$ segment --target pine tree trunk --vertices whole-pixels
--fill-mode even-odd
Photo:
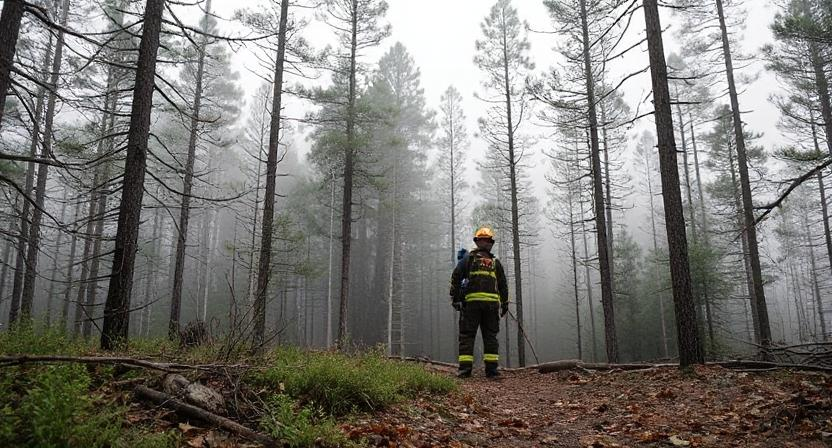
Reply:
[[[676,107],[677,111],[678,123],[682,147],[681,151],[683,160],[682,162],[684,170],[683,170],[685,181],[685,189],[688,209],[690,217],[691,235],[691,240],[695,245],[697,238],[696,221],[694,203],[693,205],[692,184],[690,175],[687,146],[687,139],[681,106],[677,105]],[[679,101],[677,88],[677,101]]]
[[[164,258],[170,260],[170,257],[163,257],[162,252],[166,224],[163,215],[157,210],[157,214],[154,218],[159,220],[158,233],[155,234],[153,252],[157,260],[160,260]],[[144,336],[149,338],[152,319],[152,307],[147,307],[143,310],[146,316],[146,322]],[[159,291],[159,275],[153,275],[152,286],[154,291]],[[162,269],[155,265],[153,273],[156,274],[162,271]],[[170,271],[170,266],[168,266],[168,271]]]
[[[810,253],[810,274],[812,283],[814,299],[820,330],[820,338],[815,340],[823,342],[827,340],[827,332],[824,309],[823,300],[820,289],[815,255],[808,220],[807,218],[804,222],[807,247]]]
[[[580,212],[581,232],[583,240],[583,261],[585,273],[585,285],[587,292],[587,299],[589,310],[591,339],[592,341],[592,361],[597,363],[598,357],[598,350],[597,335],[595,323],[594,304],[593,291],[591,279],[591,272],[589,264],[590,256],[588,247],[588,243],[585,214],[583,197],[582,196],[583,187],[579,183],[579,198]]]
[[[18,37],[24,12],[24,6],[25,2],[22,0],[5,0],[0,15],[0,128],[2,125],[2,120],[6,102],[6,97],[11,85],[11,70],[14,65],[14,59]]]
[[[512,243],[515,287],[516,315],[518,330],[517,344],[518,348],[518,363],[520,367],[525,367],[525,338],[521,337],[520,333],[525,333],[523,313],[522,278],[522,265],[520,241],[519,214],[517,175],[514,141],[514,125],[512,117],[512,106],[511,89],[509,83],[508,58],[508,50],[504,44],[503,49],[506,112],[507,124],[509,171],[509,179],[510,183]]]
[[[618,349],[615,325],[612,283],[611,263],[607,238],[607,227],[600,156],[600,151],[594,82],[590,54],[590,42],[587,18],[587,0],[580,0],[581,12],[584,73],[587,94],[591,160],[591,169],[593,181],[593,195],[597,245],[605,329],[605,344],[608,363],[618,363]]]
[[[87,223],[85,227],[84,237],[84,248],[82,252],[81,265],[81,271],[79,281],[79,287],[75,302],[73,329],[73,337],[77,337],[80,333],[82,329],[82,321],[92,318],[85,305],[86,289],[88,285],[89,267],[89,260],[93,245],[92,235],[94,230],[96,207],[96,201],[90,198],[87,216]],[[94,185],[98,184],[99,175],[96,173]],[[99,166],[96,170],[100,170]]]
[[[822,214],[823,214],[824,237],[827,253],[828,262],[830,270],[832,270],[832,232],[830,232],[830,222],[824,182],[822,173],[819,172],[817,176],[820,193]],[[824,333],[824,340],[826,339],[826,335]]]
[[[53,263],[51,271],[49,287],[47,295],[47,303],[45,321],[47,327],[51,326],[51,320],[53,304],[55,300],[55,287],[57,280],[57,274],[60,258],[61,246],[63,235],[63,231],[59,229],[55,247],[55,252],[53,258]],[[60,222],[65,224],[68,188],[64,186],[63,197],[61,203]]]
[[[748,248],[747,234],[743,233],[740,238],[745,278],[746,282],[746,289],[751,307],[752,323],[754,331],[754,339],[755,343],[760,344],[760,339],[758,315],[756,308],[756,303],[753,299],[753,282],[751,274],[751,267]],[[734,151],[731,142],[731,136],[727,134],[729,164],[732,182],[732,192],[734,197],[735,207],[737,214],[736,220],[739,229],[743,228],[743,218],[739,184],[734,163]],[[727,129],[726,125],[723,129]]]
[[[330,219],[328,257],[327,293],[326,326],[326,348],[331,349],[333,341],[332,322],[332,291],[333,269],[332,265],[333,261],[334,225],[335,197],[335,175],[333,170],[331,182]]]
[[[394,160],[393,174],[392,215],[391,229],[390,274],[390,290],[389,300],[391,325],[390,329],[392,336],[391,355],[402,357],[404,354],[403,349],[404,341],[402,293],[403,287],[402,283],[403,279],[401,259],[402,254],[401,245],[400,217],[401,205],[399,194],[399,177],[398,160]]]
[[[832,155],[832,129],[832,104],[830,104],[830,100],[829,85],[823,60],[816,43],[809,43],[811,63],[814,71],[816,88],[820,102],[821,110],[821,114],[824,124],[824,129],[826,136],[826,140],[828,151]]]
[[[710,239],[708,234],[707,217],[707,212],[705,208],[699,161],[693,122],[693,116],[689,112],[691,144],[692,147],[699,206],[701,217],[701,227],[702,243],[705,248],[710,248]],[[705,315],[708,328],[708,333],[711,351],[715,349],[714,345],[715,335],[711,305],[711,299],[707,283],[700,286],[703,291],[703,300],[705,307]],[[691,216],[695,221],[695,216],[692,212]]]
[[[91,206],[93,210],[91,217],[93,221],[93,232],[91,236],[92,246],[89,261],[89,268],[86,288],[83,292],[86,296],[84,307],[88,315],[82,326],[82,334],[85,339],[89,339],[92,334],[92,316],[97,308],[97,297],[100,278],[99,273],[102,257],[102,246],[104,242],[103,238],[109,193],[110,169],[110,160],[103,160],[98,168],[102,182],[94,186]],[[118,99],[117,88],[118,81],[112,77],[113,83],[104,98],[109,97],[111,101],[105,108],[102,124],[102,136],[109,136],[114,131]],[[106,145],[100,147],[104,154],[113,150],[113,139],[107,139]],[[104,137],[102,137],[102,146],[104,143]],[[107,110],[111,111],[108,115]]]
[[[266,116],[268,112],[268,105],[266,100],[261,111],[261,115],[260,122],[261,126],[258,133],[259,142],[258,146],[257,165],[257,172],[255,184],[255,192],[253,224],[251,230],[251,250],[249,260],[249,265],[247,307],[252,307],[254,303],[256,295],[256,270],[255,256],[258,252],[256,249],[256,239],[258,223],[260,196],[260,183],[262,175],[262,163],[265,144],[266,122]]]
[[[70,251],[64,280],[66,287],[64,293],[61,314],[60,327],[62,332],[67,331],[67,322],[69,315],[69,310],[71,299],[73,280],[73,272],[75,265],[75,261],[77,245],[77,228],[72,233],[70,245]],[[80,218],[82,207],[80,198],[78,198],[76,204],[73,216],[73,222],[77,222]]]
[[[137,333],[141,336],[148,333],[150,328],[151,320],[151,304],[154,299],[155,286],[157,275],[157,267],[161,257],[159,248],[161,237],[160,238],[161,216],[158,207],[154,211],[154,215],[152,233],[152,238],[153,250],[149,256],[151,257],[146,264],[147,268],[144,291],[143,307],[140,312],[142,325]]]
[[[817,44],[810,42],[810,57],[815,77],[816,88],[821,105],[821,113],[823,121],[827,147],[829,154],[832,155],[832,104],[830,104],[829,84],[824,65]],[[824,237],[827,250],[827,254],[830,270],[832,270],[832,231],[830,231],[830,221],[825,189],[824,184],[823,173],[819,172],[817,176],[821,201],[821,205],[824,229]],[[812,130],[815,147],[818,152],[820,152],[817,133],[814,125],[812,125]],[[827,339],[825,328],[825,317],[822,310],[820,315],[823,331],[823,341]]]
[[[15,271],[13,277],[12,294],[9,315],[9,326],[17,321],[20,310],[22,293],[24,285],[24,275],[26,268],[26,249],[29,236],[29,227],[30,223],[29,216],[31,205],[28,199],[23,198],[22,203],[16,248]],[[45,99],[45,87],[39,86],[32,126],[29,154],[32,158],[36,157],[40,138],[40,126],[43,115]],[[34,188],[35,172],[35,163],[28,163],[24,190],[28,196]],[[52,59],[53,43],[51,33],[49,39],[42,63],[41,71],[44,75],[48,72]],[[8,5],[4,3],[3,15]],[[40,79],[44,84],[48,79]],[[1,94],[0,97],[6,98]]]
[[[670,268],[676,316],[680,366],[684,367],[704,362],[696,321],[695,304],[692,295],[685,222],[679,182],[677,156],[672,118],[671,103],[667,81],[667,72],[657,0],[643,0],[650,62],[662,184],[663,197],[670,261]]]
[[[698,234],[695,207],[693,200],[693,190],[690,173],[690,167],[688,153],[686,129],[681,107],[678,103],[676,106],[680,136],[681,140],[685,183],[686,198],[690,217],[691,239],[694,245],[697,245]],[[709,347],[712,352],[714,348],[714,329],[712,319],[710,301],[707,282],[697,285],[697,289],[701,292],[701,303],[697,308],[698,322],[703,323],[707,326]],[[704,322],[701,318],[703,313],[701,308],[704,308]],[[676,91],[677,101],[680,101],[678,97],[678,88]],[[702,211],[704,214],[704,207]]]
[[[583,360],[582,341],[582,331],[580,315],[580,302],[578,280],[578,273],[575,228],[574,203],[574,191],[571,182],[568,187],[568,201],[569,221],[570,243],[570,254],[573,279],[573,287],[575,304],[576,330],[577,344],[576,342],[577,354],[577,359]]]
[[[100,137],[97,146],[96,160],[100,160],[95,168],[87,215],[87,220],[83,236],[84,240],[84,246],[81,262],[81,274],[79,280],[79,285],[74,312],[73,336],[77,337],[85,326],[89,328],[91,316],[91,309],[87,307],[86,302],[87,292],[91,278],[90,271],[92,261],[98,257],[92,252],[97,232],[97,223],[104,217],[97,214],[100,207],[100,198],[106,194],[100,191],[108,182],[108,161],[104,159],[107,148],[108,125],[114,118],[115,106],[117,99],[115,75],[112,66],[108,70],[107,85],[100,125]],[[89,329],[85,332],[89,336]]]
[[[646,170],[645,177],[648,183],[648,191],[650,207],[651,225],[651,232],[652,238],[654,259],[653,261],[657,284],[660,285],[660,275],[661,271],[658,257],[659,255],[658,237],[656,223],[656,214],[652,181],[652,175],[650,171],[649,153],[645,152],[645,164]],[[667,329],[664,304],[665,296],[662,291],[658,291],[658,300],[660,317],[663,357],[668,360],[669,355]]]
[[[722,0],[715,0],[717,8],[722,36],[723,53],[725,60],[726,72],[737,148],[737,157],[742,193],[744,228],[744,232],[747,236],[753,286],[753,299],[756,304],[760,334],[760,344],[767,348],[771,341],[771,333],[762,277],[753,205],[748,170],[747,154],[733,70],[732,60],[724,14]]]
[[[700,165],[696,141],[696,136],[694,128],[693,118],[692,114],[689,114],[691,139],[693,153],[695,173],[698,196],[699,207],[701,211],[701,231],[706,245],[709,245],[709,241],[707,215],[704,198],[704,190],[702,184],[700,169]]]
[[[102,253],[101,248],[103,243],[104,219],[107,207],[108,191],[106,189],[93,192],[95,216],[93,235],[92,233],[92,250],[89,261],[90,264],[86,290],[85,308],[90,318],[96,309],[98,289],[100,279],[99,275]],[[92,319],[89,318],[84,321],[82,334],[85,339],[89,339],[92,334]],[[109,162],[103,162],[102,171],[102,179],[106,181],[110,178]],[[112,113],[109,118],[108,131],[113,128],[115,113]],[[115,112],[115,97],[111,110]]]
[[[189,129],[188,151],[185,166],[185,175],[183,185],[183,192],[181,200],[172,293],[168,329],[168,338],[172,340],[177,339],[179,332],[185,255],[191,209],[190,204],[193,185],[194,168],[200,121],[200,116],[203,91],[203,82],[206,53],[207,37],[203,34],[197,49],[198,54],[193,103]],[[207,24],[207,20],[211,13],[211,0],[206,1],[205,17],[202,24]]]
[[[388,308],[387,323],[387,342],[388,356],[393,356],[396,354],[394,348],[394,341],[398,347],[398,341],[394,335],[396,324],[401,322],[396,321],[397,314],[400,317],[395,308],[396,280],[395,272],[396,258],[397,232],[397,198],[397,165],[394,160],[393,173],[393,189],[391,213],[391,229],[390,248],[388,272],[388,289],[387,304]]]
[[[21,316],[25,319],[30,319],[34,296],[41,237],[40,227],[45,199],[49,165],[44,163],[38,165],[35,195],[35,204],[29,230],[26,262],[26,270],[24,276],[24,283],[21,300]],[[52,63],[52,67],[48,83],[50,87],[45,116],[45,122],[43,136],[43,144],[40,155],[44,159],[52,156],[53,130],[58,84],[61,78],[60,74],[64,44],[64,33],[62,29],[58,31],[55,53]],[[63,0],[60,11],[61,16],[59,22],[62,27],[66,25],[70,4],[69,0]]]
[[[818,186],[824,231],[824,240],[829,268],[832,272],[832,233],[830,230],[830,221],[824,181],[824,175],[821,170],[816,175]],[[817,129],[814,123],[816,118],[810,109],[810,117],[812,138],[815,151],[819,154],[821,153]],[[823,309],[822,296],[818,295],[815,300],[818,300],[822,334],[822,341],[827,341],[827,333],[825,328],[826,322]],[[815,267],[811,268],[815,273]],[[814,258],[814,251],[812,255]],[[813,266],[815,262],[813,259]],[[817,287],[817,280],[815,280]]]
[[[454,132],[455,128],[454,117],[454,108],[452,105],[449,109],[451,113],[448,114],[449,122],[448,124],[450,132],[449,139],[450,144],[449,153],[450,165],[449,169],[450,179],[450,210],[451,226],[450,230],[451,250],[451,261],[452,265],[456,265],[456,216],[455,167],[455,137]],[[449,95],[449,101],[454,100]]]
[[[203,268],[202,312],[200,317],[199,306],[197,308],[196,319],[207,323],[207,314],[209,298],[212,285],[211,265],[212,261],[212,257],[216,244],[217,233],[214,228],[215,222],[215,210],[206,210],[206,220],[203,231],[203,238],[204,243],[202,248],[203,254],[201,262]]]
[[[136,253],[138,249],[137,241],[141,214],[147,150],[155,77],[156,59],[165,0],[147,0],[143,23],[144,27],[139,50],[127,147],[127,155],[124,171],[121,204],[119,208],[118,226],[116,232],[113,264],[105,307],[101,341],[101,349],[111,350],[125,343],[128,335],[130,299]]]
[[[797,320],[798,332],[798,343],[807,342],[805,324],[805,312],[802,306],[803,300],[802,291],[798,283],[798,277],[795,271],[794,264],[791,260],[788,264],[789,268],[788,274],[791,281],[792,295],[795,307],[795,316]]]
[[[353,179],[354,173],[354,147],[356,143],[354,132],[355,125],[356,81],[356,73],[358,18],[358,0],[353,0],[352,4],[350,58],[349,88],[348,95],[346,123],[346,134],[347,142],[345,150],[344,173],[344,184],[342,204],[341,231],[342,248],[341,271],[339,327],[337,342],[337,347],[342,350],[345,348],[347,333],[347,316],[349,292],[349,276],[351,245]]]
[[[6,294],[7,278],[11,261],[12,249],[13,245],[11,239],[4,239],[2,262],[2,266],[0,266],[0,304],[4,303],[7,299]],[[14,209],[17,210],[16,203]],[[17,201],[19,204],[19,199]],[[2,315],[1,310],[0,315]]]
[[[254,321],[253,340],[256,346],[262,345],[265,336],[266,298],[271,271],[272,241],[273,237],[275,197],[279,142],[281,119],[285,52],[286,46],[289,0],[281,0],[281,12],[278,33],[278,46],[275,58],[275,63],[272,107],[266,168],[266,183],[262,222],[261,247],[259,256],[257,286],[253,317]]]
[[[605,208],[606,216],[608,255],[610,262],[610,278],[613,303],[617,303],[615,284],[616,279],[615,274],[615,248],[614,244],[615,232],[612,214],[612,205],[611,184],[609,154],[610,149],[608,144],[606,111],[605,102],[600,101],[601,120],[602,124],[601,128],[604,158],[603,162],[605,190]]]
[[[394,296],[396,305],[394,318],[397,324],[398,357],[404,357],[405,353],[404,349],[405,345],[405,326],[404,322],[405,312],[405,305],[403,301],[403,292],[404,288],[403,279],[403,242],[398,242],[395,247],[395,251],[394,266],[396,274],[394,278],[397,289]],[[420,287],[420,298],[422,292]],[[401,235],[400,230],[397,234]]]

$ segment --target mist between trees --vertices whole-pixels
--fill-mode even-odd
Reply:
[[[265,1],[237,11],[211,0],[196,3],[57,0],[52,2],[5,0],[0,21],[0,231],[0,311],[4,327],[25,323],[58,327],[77,337],[100,338],[102,348],[115,349],[130,338],[179,337],[184,330],[200,325],[216,338],[254,348],[276,344],[345,349],[383,345],[389,354],[455,361],[458,315],[451,309],[448,284],[458,248],[470,246],[474,228],[490,225],[498,235],[495,250],[509,275],[511,310],[501,324],[502,363],[512,367],[567,357],[608,362],[677,359],[684,365],[740,355],[765,355],[768,346],[828,340],[832,254],[826,184],[832,152],[832,110],[829,87],[832,52],[832,3],[818,0],[778,0],[768,21],[774,40],[746,54],[741,49],[747,9],[760,6],[735,0],[544,0],[547,27],[540,30],[524,21],[525,3],[499,0],[478,20],[481,30],[470,41],[480,85],[448,85],[438,98],[427,97],[420,70],[443,70],[415,58],[397,37],[385,0]],[[755,127],[743,105],[760,73],[775,77],[778,87],[768,100],[780,116],[777,129]],[[551,48],[556,64],[542,67],[531,50],[530,36]],[[635,102],[631,93],[649,80],[650,88]],[[776,145],[762,145],[762,133],[778,135]],[[251,65],[232,62],[241,53]]]

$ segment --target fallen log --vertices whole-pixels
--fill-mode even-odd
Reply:
[[[537,366],[538,372],[543,373],[550,373],[568,370],[580,369],[591,370],[602,370],[606,371],[613,370],[623,370],[627,371],[638,370],[644,370],[658,367],[679,366],[676,364],[645,364],[641,363],[623,364],[591,363],[586,363],[579,360],[564,360],[541,364]]]
[[[676,363],[654,364],[639,363],[619,364],[595,363],[587,363],[577,360],[565,360],[541,364],[537,366],[538,372],[543,374],[576,369],[602,371],[610,371],[614,370],[629,371],[645,370],[659,368],[677,368],[680,366]],[[717,366],[732,369],[788,369],[819,372],[832,372],[832,367],[812,365],[780,363],[764,361],[744,360],[737,360],[733,361],[709,362],[704,365],[711,366]]]
[[[134,393],[137,397],[142,398],[167,408],[171,409],[184,416],[200,420],[217,426],[217,427],[268,447],[279,447],[278,442],[270,436],[257,432],[251,429],[225,417],[220,416],[198,407],[180,401],[168,394],[141,385],[134,388]]]
[[[408,357],[388,356],[388,359],[395,360],[413,362],[421,363],[439,367],[454,369],[454,370],[458,369],[458,365],[459,364],[433,360],[426,357]],[[531,366],[513,368],[505,367],[501,367],[500,370],[507,372],[518,372],[537,369],[540,365],[536,364]]]
[[[743,360],[737,360],[733,361],[728,361],[708,363],[706,365],[716,365],[727,368],[734,369],[789,369],[816,372],[824,372],[828,373],[832,372],[832,367],[807,364],[799,364],[781,363],[765,361]]]

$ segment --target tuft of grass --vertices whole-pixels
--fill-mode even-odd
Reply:
[[[149,356],[156,357],[168,358],[181,354],[177,343],[164,337],[159,338],[130,338],[124,350],[124,354],[128,356],[147,357]]]
[[[38,330],[30,323],[21,323],[6,331],[0,332],[0,354],[5,355],[77,355],[92,350],[93,346],[88,342],[81,340],[72,340],[63,329],[56,327],[48,327]]]
[[[329,415],[339,416],[354,412],[373,411],[384,408],[409,397],[422,393],[446,393],[456,389],[456,382],[451,378],[427,371],[423,366],[386,359],[378,352],[356,355],[348,355],[332,352],[304,352],[295,348],[280,348],[273,352],[269,369],[253,374],[252,381],[262,387],[270,387],[280,390],[303,403],[321,409]]]
[[[176,359],[182,362],[200,364],[218,362],[232,362],[245,361],[250,352],[250,347],[246,344],[234,344],[225,339],[219,338],[193,347],[181,348],[178,341],[172,341],[164,337],[159,338],[134,338],[130,339],[124,353],[129,356],[148,357],[155,357],[169,359]]]
[[[262,428],[271,436],[290,448],[314,447],[351,447],[356,445],[348,439],[338,428],[333,420],[322,412],[307,406],[299,407],[293,399],[283,393],[270,396],[266,403],[266,408],[260,423]]]
[[[176,431],[171,430],[160,432],[150,432],[147,430],[138,430],[134,429],[123,433],[117,442],[115,443],[114,448],[175,448],[180,446],[181,438],[181,434]]]

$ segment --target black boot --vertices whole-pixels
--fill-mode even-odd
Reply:
[[[498,363],[486,362],[485,365],[485,373],[487,378],[496,378],[500,376],[501,375],[499,371],[498,370]]]
[[[459,365],[459,367],[457,377],[460,378],[467,378],[471,377],[473,365],[469,363],[463,363]]]

